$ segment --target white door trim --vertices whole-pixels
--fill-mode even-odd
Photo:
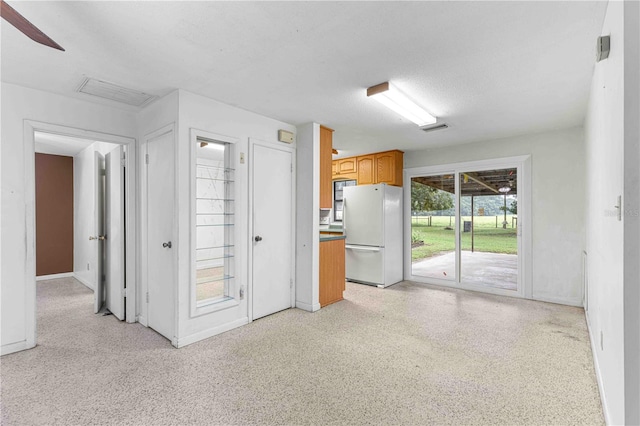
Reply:
[[[137,263],[136,215],[137,211],[136,168],[136,138],[124,136],[30,120],[24,120],[23,137],[25,196],[25,226],[26,230],[25,283],[25,323],[27,340],[24,345],[18,345],[25,350],[35,346],[37,334],[36,325],[36,283],[35,260],[35,146],[34,135],[36,131],[65,136],[81,138],[110,143],[123,145],[127,147],[125,184],[126,188],[126,205],[125,218],[127,230],[126,247],[126,275],[128,291],[126,306],[127,311],[126,322],[136,322],[136,300],[135,296]],[[3,348],[3,354],[9,352]]]
[[[254,221],[254,205],[253,201],[254,187],[253,183],[254,173],[253,167],[254,149],[256,145],[279,150],[290,153],[292,157],[291,202],[291,240],[290,242],[292,250],[290,275],[292,282],[290,289],[291,301],[291,308],[296,306],[295,292],[296,286],[295,278],[296,258],[295,254],[296,228],[296,148],[292,146],[276,142],[270,142],[254,138],[249,138],[249,154],[248,158],[249,164],[249,193],[248,208],[249,214],[248,223],[249,227],[248,238],[249,244],[247,245],[248,257],[248,312],[249,322],[253,321],[253,245],[252,241],[254,233],[253,225]]]
[[[531,172],[531,155],[526,155],[486,160],[409,168],[404,170],[404,182],[410,182],[404,186],[405,241],[404,257],[405,261],[404,274],[404,279],[423,283],[521,298],[532,299],[532,259]],[[458,251],[459,241],[456,237],[456,281],[452,281],[421,277],[412,275],[411,260],[411,178],[426,175],[432,175],[455,172],[457,178],[461,173],[474,171],[514,167],[518,168],[517,185],[519,190],[518,205],[518,220],[521,234],[518,243],[518,288],[516,292],[507,290],[470,284],[460,283]],[[456,201],[456,236],[458,236],[459,218],[459,202]],[[456,193],[458,193],[458,179],[456,179]]]

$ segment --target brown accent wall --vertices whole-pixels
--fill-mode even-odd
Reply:
[[[74,225],[73,214],[73,157],[44,154],[36,153],[35,160],[36,184],[36,276],[73,272],[73,243],[74,239],[73,230]]]

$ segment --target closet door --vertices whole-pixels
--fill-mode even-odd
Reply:
[[[175,273],[174,208],[175,203],[174,132],[173,128],[150,138],[146,142],[146,175],[145,224],[145,234],[146,250],[144,250],[147,294],[143,299],[147,304],[148,325],[162,335],[171,340],[174,338],[175,298],[174,294],[176,290]]]

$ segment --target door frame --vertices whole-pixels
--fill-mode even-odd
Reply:
[[[254,149],[255,145],[287,152],[291,154],[292,158],[291,186],[290,190],[291,194],[291,238],[290,245],[292,249],[291,256],[291,276],[292,284],[290,288],[290,296],[291,308],[295,307],[296,295],[296,278],[295,274],[296,268],[295,244],[296,240],[296,176],[297,172],[296,163],[296,147],[289,145],[285,145],[281,143],[264,141],[256,138],[249,138],[249,154],[248,158],[249,162],[249,192],[248,209],[249,213],[248,224],[249,229],[248,236],[248,290],[249,294],[248,301],[248,314],[249,322],[253,322],[253,252],[254,218],[255,214],[254,209],[254,186],[253,182],[254,176]]]
[[[405,220],[404,231],[405,235],[404,256],[404,279],[421,283],[521,298],[532,299],[532,260],[531,171],[531,155],[525,155],[487,160],[483,160],[410,168],[404,170],[404,214]],[[460,173],[482,170],[499,169],[503,168],[517,168],[518,206],[518,225],[520,234],[518,240],[518,286],[517,291],[513,291],[461,282],[460,270],[459,233],[460,202],[459,197],[459,177]],[[411,248],[411,178],[426,175],[438,175],[445,173],[455,173],[456,203],[456,244],[456,279],[452,281],[412,275]]]
[[[136,315],[137,261],[137,228],[136,223],[137,205],[136,174],[137,170],[136,156],[137,152],[136,139],[132,137],[110,134],[91,130],[29,120],[24,120],[23,139],[25,193],[26,255],[25,267],[26,333],[28,337],[24,348],[35,347],[37,338],[36,307],[35,228],[35,131],[122,145],[126,147],[125,170],[125,220],[127,232],[125,239],[126,255],[125,277],[127,282],[126,305],[126,322],[132,323],[137,321]]]
[[[148,300],[146,296],[149,288],[148,283],[148,261],[147,257],[148,247],[146,219],[148,212],[148,193],[147,188],[148,182],[146,157],[149,142],[171,132],[173,136],[174,171],[173,230],[171,238],[174,250],[172,250],[174,269],[172,279],[174,283],[178,283],[178,253],[179,249],[178,210],[178,159],[178,145],[176,141],[176,124],[173,122],[145,135],[141,141],[139,162],[140,166],[140,238],[140,268],[139,273],[140,277],[139,296],[140,301],[137,319],[143,326],[149,327],[148,318]],[[179,286],[174,284],[173,302],[174,308],[172,313],[173,317],[173,338],[169,340],[177,347],[178,323],[178,298]]]

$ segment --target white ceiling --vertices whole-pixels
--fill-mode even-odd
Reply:
[[[581,125],[585,114],[595,59],[595,42],[602,25],[607,2],[163,2],[8,2],[67,50],[63,53],[34,43],[2,21],[2,81],[96,101],[93,97],[74,92],[86,75],[159,96],[180,88],[296,125],[315,121],[335,129],[334,146],[346,155],[396,148],[408,150],[478,141]],[[390,80],[452,128],[428,134],[365,95],[367,87]]]

